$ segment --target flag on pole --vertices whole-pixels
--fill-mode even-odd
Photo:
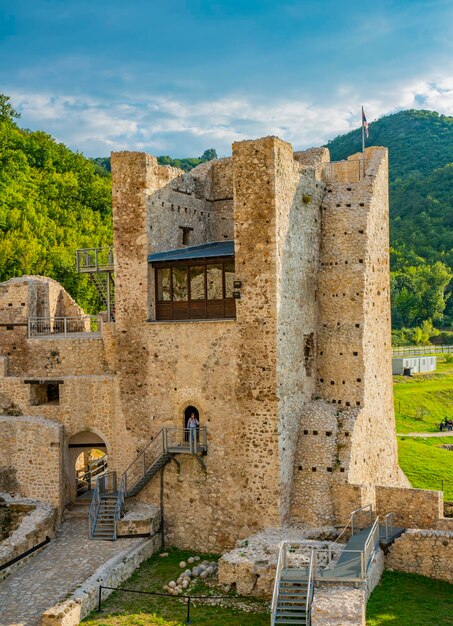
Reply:
[[[362,127],[364,130],[367,138],[369,137],[368,124],[365,114],[363,106],[362,107]]]

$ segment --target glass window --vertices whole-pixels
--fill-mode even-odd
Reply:
[[[173,302],[182,301],[188,301],[188,270],[187,266],[179,266],[177,267],[173,267]]]
[[[208,300],[219,300],[223,299],[223,279],[222,264],[213,264],[207,266],[207,292]]]
[[[170,268],[163,268],[157,270],[157,295],[158,301],[171,301],[171,293]]]
[[[235,268],[234,267],[234,261],[228,261],[224,263],[225,279],[225,298],[233,298],[233,285]]]
[[[205,270],[204,266],[190,266],[190,294],[191,300],[201,300],[205,299]]]

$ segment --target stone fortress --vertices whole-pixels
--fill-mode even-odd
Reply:
[[[55,505],[61,519],[68,504],[75,500],[75,459],[82,449],[96,446],[107,451],[109,469],[121,474],[164,428],[177,437],[187,425],[188,414],[195,410],[207,439],[204,454],[176,454],[135,493],[136,500],[162,506],[167,544],[220,553],[261,530],[295,524],[310,529],[345,525],[352,510],[371,503],[379,515],[394,511],[400,525],[411,528],[452,529],[443,515],[441,493],[412,490],[398,466],[392,391],[388,208],[388,150],[376,147],[333,164],[325,147],[294,153],[291,145],[275,137],[234,143],[232,157],[204,163],[188,173],[159,165],[154,157],[138,152],[112,153],[115,306],[112,319],[103,322],[99,333],[80,326],[73,332],[30,333],[30,319],[82,318],[83,311],[56,281],[38,276],[15,278],[0,285],[0,401],[4,416],[0,418],[0,491],[14,491]]]

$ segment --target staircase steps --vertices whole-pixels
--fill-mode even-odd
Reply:
[[[110,280],[109,273],[102,272],[104,273],[90,273],[88,274],[91,280],[95,286],[103,303],[104,303],[107,308],[108,304],[107,287],[105,281]],[[114,284],[113,280],[113,276],[111,276],[112,283],[110,291],[110,306],[112,321],[115,321],[114,312],[114,296],[113,294],[114,290],[113,288]]]
[[[93,532],[92,538],[95,539],[108,540],[113,541],[115,534],[115,522],[114,517],[117,501],[117,495],[107,495],[102,497],[96,519],[96,523]]]
[[[308,589],[307,587],[308,583],[303,571],[297,570],[283,570],[280,581],[275,618],[275,625],[293,624],[306,625],[308,626],[309,622],[306,611],[306,606]]]
[[[145,473],[139,481],[132,486],[132,488],[127,490],[126,497],[128,498],[136,496],[157,473],[171,458],[170,454],[164,452],[157,460]]]

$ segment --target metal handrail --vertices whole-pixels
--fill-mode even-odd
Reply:
[[[141,480],[148,470],[167,450],[165,432],[166,429],[162,428],[156,435],[138,455],[126,469],[123,473],[125,480],[125,485],[126,493],[130,490]]]
[[[76,265],[78,274],[79,273],[85,270],[91,270],[96,271],[112,269],[113,271],[114,265],[114,250],[113,246],[106,246],[108,247],[94,248],[80,249],[76,251]]]
[[[393,531],[393,526],[394,514],[395,513],[391,512],[387,514],[386,514],[384,518],[386,544],[389,540],[389,537],[392,535]]]
[[[359,514],[360,512],[364,512],[368,510],[369,508],[370,521],[369,525],[372,525],[373,521],[373,506],[371,503],[369,504],[361,507],[355,510],[351,513],[351,536],[355,535],[354,534],[354,526],[355,526],[354,522],[355,516]]]
[[[275,626],[276,615],[278,600],[281,572],[286,566],[286,556],[287,542],[282,542],[280,546],[278,558],[277,563],[275,579],[271,606],[271,626]]]
[[[73,333],[101,334],[101,327],[102,321],[99,316],[82,314],[78,316],[62,316],[28,317],[28,338],[58,335],[62,335],[66,338]]]
[[[376,547],[379,543],[379,516],[377,516],[371,528],[363,549],[362,566],[362,576],[364,579],[372,555],[374,552]]]
[[[309,566],[308,578],[307,587],[306,610],[307,624],[311,624],[311,615],[310,617],[311,609],[311,605],[313,596],[314,586],[314,581],[316,573],[316,560],[315,555],[316,549],[312,549]]]
[[[100,494],[99,482],[97,480],[96,486],[93,492],[92,498],[89,511],[89,533],[91,540],[94,536],[94,532],[96,524],[97,517],[99,512],[100,506],[101,501]]]
[[[204,450],[207,448],[207,427],[187,428],[182,428],[171,427],[169,428],[165,428],[166,440],[166,449],[171,448],[185,447],[189,446],[191,453],[196,453],[199,449]]]
[[[123,475],[120,482],[120,486],[118,491],[115,509],[114,514],[114,531],[113,540],[117,540],[117,525],[122,515],[124,508],[125,496],[126,482],[126,478],[124,474]]]
[[[76,490],[77,494],[81,489],[80,483],[87,482],[90,489],[92,479],[98,476],[106,470],[107,466],[107,455],[104,456],[88,464],[89,470],[80,474],[76,476],[76,480],[77,484]]]

